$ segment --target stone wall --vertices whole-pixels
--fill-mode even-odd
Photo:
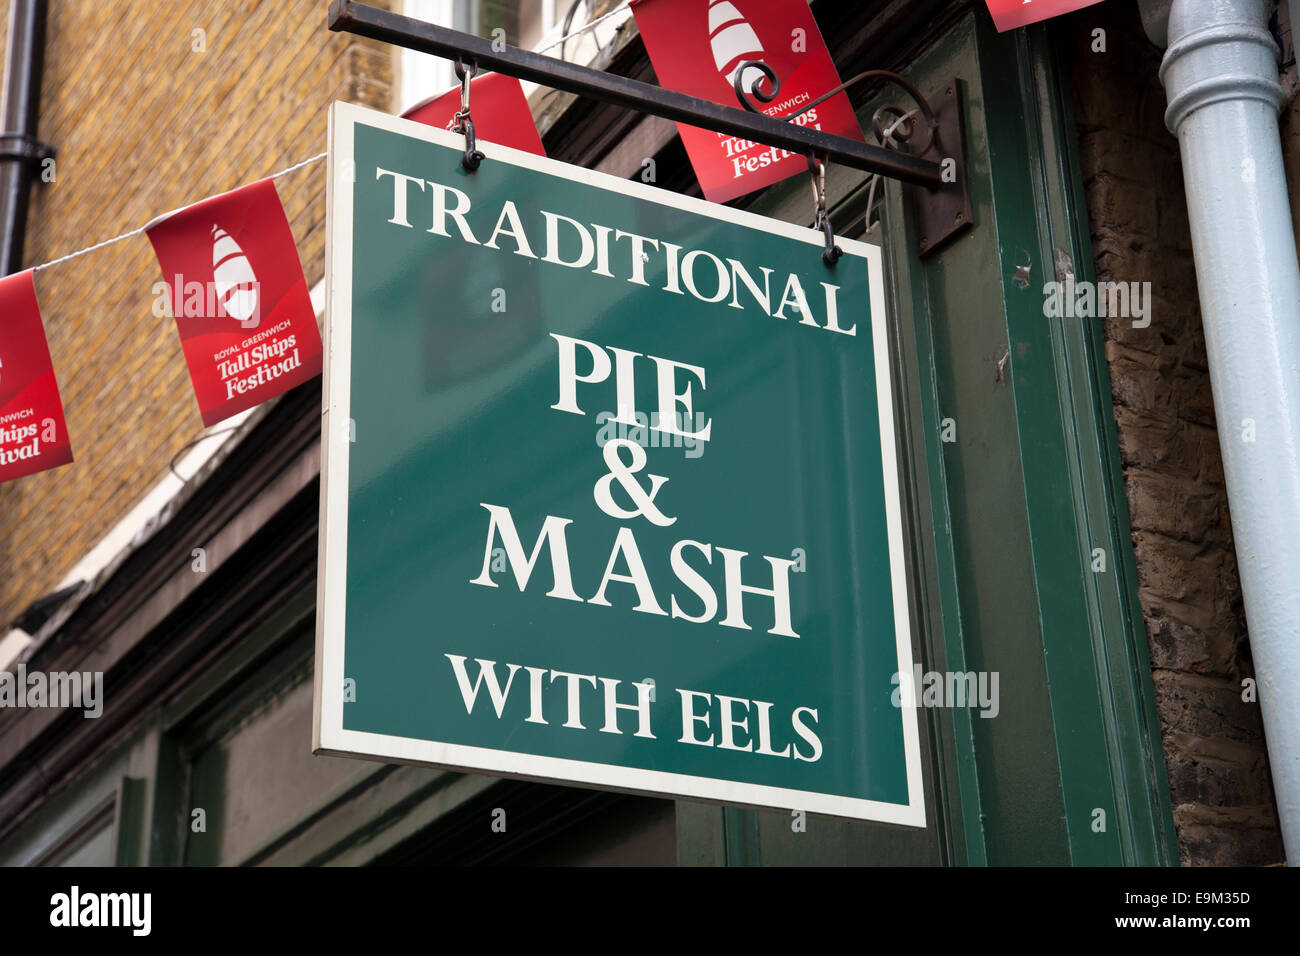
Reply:
[[[1154,304],[1149,328],[1134,328],[1130,319],[1106,319],[1106,347],[1160,724],[1182,861],[1186,864],[1268,864],[1283,860],[1258,703],[1243,701],[1242,680],[1253,675],[1213,407],[1177,140],[1164,125],[1166,98],[1157,73],[1162,52],[1146,39],[1132,1],[1096,5],[1072,17],[1067,30],[1074,39],[1073,82],[1080,152],[1098,281],[1151,282]],[[1092,52],[1094,28],[1105,29],[1107,52]]]

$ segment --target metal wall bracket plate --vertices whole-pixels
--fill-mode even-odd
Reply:
[[[967,178],[964,109],[961,81],[955,77],[928,99],[938,125],[935,145],[927,154],[927,158],[935,158],[945,167],[949,158],[955,162],[952,167],[956,180],[933,188],[917,186],[910,187],[917,231],[920,258],[927,258],[950,242],[974,223]]]

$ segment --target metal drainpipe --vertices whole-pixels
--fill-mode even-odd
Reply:
[[[1267,27],[1272,4],[1259,0],[1166,0],[1141,3],[1144,8],[1168,7],[1168,47],[1159,72],[1168,97],[1167,126],[1179,138],[1204,329],[1238,563],[1283,838],[1290,860],[1300,863],[1300,278],[1277,120],[1283,92],[1278,78],[1278,51]]]
[[[51,154],[37,139],[47,6],[45,0],[13,0],[10,9],[3,101],[0,105],[0,276],[21,270],[30,191],[41,161]]]

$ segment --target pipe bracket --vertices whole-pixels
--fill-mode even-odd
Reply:
[[[39,167],[46,159],[53,159],[56,155],[56,149],[34,137],[18,133],[0,133],[0,160],[16,160],[33,167]]]

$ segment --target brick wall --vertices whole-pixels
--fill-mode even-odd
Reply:
[[[1283,859],[1258,704],[1242,701],[1242,679],[1253,676],[1215,422],[1177,141],[1164,126],[1165,95],[1156,75],[1162,53],[1144,37],[1133,2],[1093,6],[1072,19],[1076,44],[1073,79],[1080,152],[1098,281],[1151,281],[1154,300],[1151,325],[1139,330],[1126,319],[1105,319],[1112,390],[1161,730],[1182,861],[1188,864],[1254,864],[1278,862]],[[1091,53],[1092,29],[1106,29],[1107,53]]]
[[[51,4],[39,134],[58,150],[55,182],[36,190],[29,219],[26,262],[35,265],[142,225],[153,216],[252,181],[325,149],[328,103],[338,98],[388,110],[393,58],[391,48],[326,30],[326,5],[318,0],[172,0],[161,17],[153,0],[66,0]],[[147,239],[143,235],[38,274],[36,282],[76,459],[73,465],[0,486],[0,631],[34,599],[49,591],[156,482],[166,475],[171,457],[202,433],[202,426],[173,322],[153,317],[151,286],[162,278]],[[323,162],[277,181],[310,284],[320,279],[324,267],[325,173]],[[0,45],[4,44],[8,3],[0,6]],[[204,52],[196,52],[197,30],[204,31]]]

